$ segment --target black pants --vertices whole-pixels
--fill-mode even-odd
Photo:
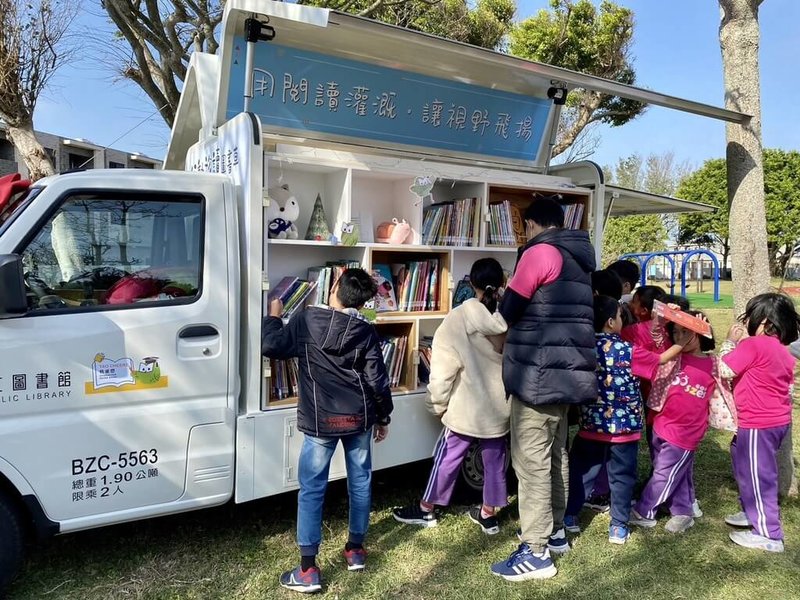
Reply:
[[[611,505],[610,509],[612,525],[627,526],[630,514],[632,496],[637,476],[638,441],[616,443],[588,440],[579,435],[574,438],[569,455],[569,492],[566,515],[577,516],[583,504],[592,491],[595,480],[603,465],[606,465],[608,475],[611,498]]]

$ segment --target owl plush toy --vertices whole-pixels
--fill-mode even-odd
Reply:
[[[347,246],[354,246],[359,243],[360,235],[360,228],[359,223],[350,222],[342,223],[341,240],[342,245]]]

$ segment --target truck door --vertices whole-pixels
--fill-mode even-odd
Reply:
[[[237,291],[236,244],[226,245],[226,228],[236,219],[226,215],[222,179],[198,176],[201,181],[178,194],[158,190],[110,191],[110,180],[104,189],[45,190],[40,197],[60,195],[14,252],[22,257],[30,304],[27,316],[0,321],[0,455],[27,479],[50,519],[60,522],[62,531],[226,501],[232,490],[235,367]]]

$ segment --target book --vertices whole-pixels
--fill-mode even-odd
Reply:
[[[418,383],[428,385],[430,378],[430,371],[433,336],[426,336],[420,339],[419,346]]]
[[[678,309],[674,309],[666,304],[656,300],[653,305],[653,310],[656,315],[666,320],[670,321],[705,337],[713,339],[710,323],[701,318],[690,315]]]
[[[390,266],[387,264],[375,264],[371,274],[378,287],[378,291],[375,297],[375,308],[376,312],[398,311],[397,297],[395,293],[395,286]]]
[[[283,303],[289,297],[295,288],[300,278],[288,276],[287,277],[283,277],[277,285],[269,291],[268,298],[271,301],[275,299],[280,299]]]
[[[470,282],[469,276],[467,275],[459,281],[454,292],[453,301],[453,308],[457,307],[467,300],[475,297],[475,292]]]

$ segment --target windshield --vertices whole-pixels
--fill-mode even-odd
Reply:
[[[0,236],[2,236],[16,218],[31,204],[33,200],[44,188],[38,187],[36,188],[30,188],[25,192],[14,198],[0,210]]]

